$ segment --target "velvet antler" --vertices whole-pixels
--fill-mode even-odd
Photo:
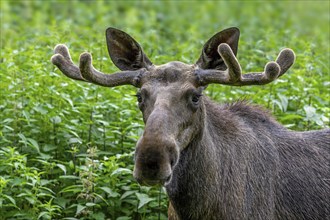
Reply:
[[[215,84],[223,84],[236,86],[253,85],[263,85],[269,83],[273,81],[282,75],[291,67],[294,62],[295,58],[295,54],[292,50],[287,48],[282,50],[278,56],[275,62],[270,62],[265,65],[264,72],[260,72],[252,73],[242,74],[241,67],[232,50],[228,44],[223,43],[218,46],[218,52],[228,68],[225,71],[213,69],[197,69],[197,74],[199,78],[200,85]]]
[[[80,56],[80,61],[79,68],[73,63],[71,58],[67,46],[60,44],[55,47],[54,51],[55,55],[53,55],[51,59],[52,63],[58,67],[67,77],[77,80],[88,82],[107,87],[113,87],[123,85],[129,85],[138,86],[135,79],[141,73],[146,69],[142,69],[130,71],[123,71],[112,74],[105,74],[95,69],[92,64],[92,56],[88,53],[82,53]]]

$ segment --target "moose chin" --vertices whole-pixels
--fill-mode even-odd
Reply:
[[[241,67],[236,57],[240,32],[234,27],[218,32],[206,42],[196,63],[190,64],[175,61],[160,65],[153,64],[143,51],[140,45],[130,36],[124,32],[114,28],[107,28],[106,35],[108,51],[113,63],[122,71],[112,74],[101,73],[92,66],[92,59],[90,53],[83,53],[80,57],[79,67],[73,64],[66,45],[56,45],[52,62],[69,78],[108,87],[131,85],[138,88],[137,96],[138,106],[143,115],[145,129],[136,146],[134,176],[140,184],[151,185],[164,185],[170,200],[169,211],[169,219],[194,220],[206,219],[249,220],[280,220],[284,219],[297,220],[315,219],[322,220],[330,219],[330,129],[316,131],[300,132],[290,131],[275,121],[273,117],[259,107],[240,101],[229,104],[218,105],[202,94],[209,84],[219,84],[232,86],[265,85],[279,78],[291,67],[295,60],[294,52],[290,49],[282,49],[276,60],[266,64],[263,72],[242,73]]]

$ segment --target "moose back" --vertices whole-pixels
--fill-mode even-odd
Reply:
[[[202,94],[208,84],[219,84],[237,86],[267,84],[281,76],[288,70],[295,60],[294,52],[289,49],[282,50],[275,62],[270,62],[266,64],[263,72],[242,74],[241,68],[236,58],[239,35],[238,28],[230,28],[217,33],[205,43],[200,56],[195,64],[187,64],[175,61],[160,65],[154,65],[142,50],[140,45],[130,36],[124,32],[114,28],[107,28],[106,35],[108,51],[113,63],[122,71],[112,74],[101,73],[92,66],[92,59],[89,53],[81,54],[79,67],[73,64],[66,45],[57,45],[52,61],[65,75],[73,79],[110,87],[125,85],[131,85],[139,88],[137,95],[138,105],[143,115],[145,130],[136,145],[134,177],[140,184],[165,186],[170,200],[169,219],[226,219],[230,220],[237,219],[265,220],[286,219],[294,220],[311,219],[330,219],[330,129],[302,132],[289,131],[277,122],[266,112],[259,107],[240,102],[221,105],[216,104]]]

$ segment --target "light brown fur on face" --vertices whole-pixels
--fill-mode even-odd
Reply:
[[[256,106],[250,105],[245,102],[237,102],[230,104],[218,105],[201,94],[208,84],[218,84],[236,86],[267,84],[282,76],[293,64],[295,56],[291,49],[283,49],[275,61],[266,64],[263,72],[243,74],[236,56],[238,47],[239,32],[238,28],[229,28],[216,34],[207,41],[196,64],[189,65],[176,61],[157,66],[152,63],[135,40],[124,32],[113,28],[107,28],[106,33],[108,50],[113,63],[123,71],[112,74],[104,74],[93,68],[91,55],[85,52],[81,55],[79,68],[73,64],[66,45],[57,45],[51,61],[67,76],[73,79],[110,87],[125,85],[131,85],[140,88],[137,97],[145,124],[145,129],[136,146],[134,176],[140,184],[153,185],[164,185],[170,200],[169,219],[176,220],[233,220],[280,220],[284,219],[297,220],[317,219],[318,220],[329,219],[330,213],[330,128],[318,131],[300,132],[290,131],[275,121],[267,112]]]

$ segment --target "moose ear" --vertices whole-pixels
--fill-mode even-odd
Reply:
[[[202,53],[200,57],[196,63],[201,69],[214,69],[223,70],[227,69],[226,65],[221,57],[218,52],[218,47],[221,43],[225,43],[229,45],[236,56],[237,52],[239,38],[240,32],[238,28],[234,27],[232,27],[219,32],[212,37],[207,41],[203,47]]]
[[[120,30],[111,27],[106,30],[106,37],[108,52],[112,61],[119,69],[124,71],[127,70],[135,70],[143,68],[147,68],[151,66],[152,62],[148,58],[143,52],[141,46],[130,36],[126,33]]]

